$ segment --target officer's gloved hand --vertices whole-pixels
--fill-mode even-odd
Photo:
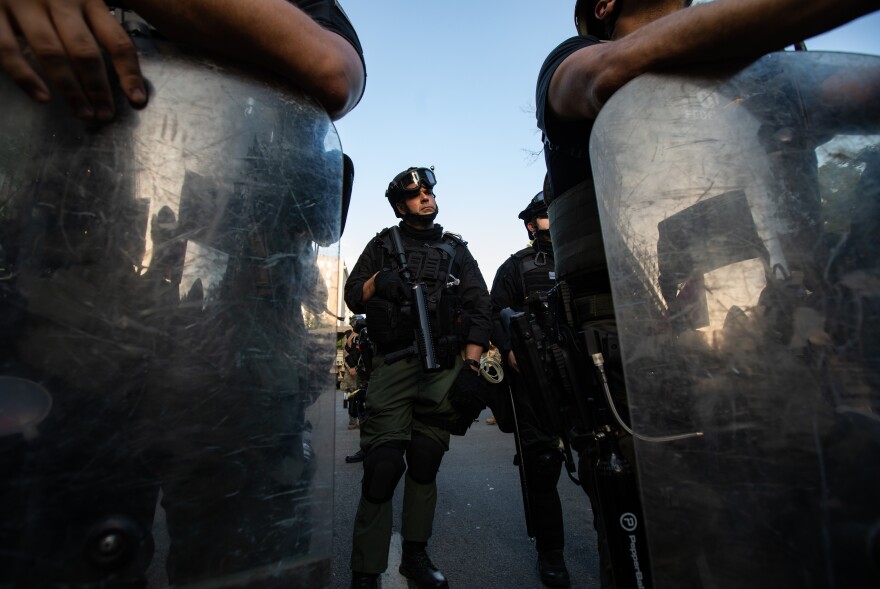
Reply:
[[[377,297],[390,301],[407,298],[409,295],[409,290],[403,280],[399,273],[393,270],[382,270],[375,276],[374,283]]]
[[[473,370],[468,366],[464,366],[457,376],[450,393],[450,401],[460,416],[455,427],[450,432],[455,435],[463,435],[487,404],[489,393],[486,382],[478,372]]]

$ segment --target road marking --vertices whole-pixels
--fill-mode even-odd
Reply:
[[[402,549],[402,539],[400,533],[396,532],[392,534],[389,551],[388,566],[386,572],[381,575],[381,587],[384,589],[406,589],[409,587],[407,579],[399,573],[398,568],[400,564]]]

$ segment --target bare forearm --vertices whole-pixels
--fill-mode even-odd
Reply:
[[[880,5],[877,0],[850,0],[845,2],[830,0],[717,0],[711,3],[680,10],[640,27],[618,30],[614,42],[591,46],[574,53],[561,64],[552,81],[550,91],[550,106],[560,117],[567,119],[593,119],[609,97],[628,81],[645,72],[666,70],[727,60],[755,58],[833,28],[877,9]]]
[[[127,5],[170,38],[195,45],[205,49],[259,66],[278,74],[316,98],[328,111],[332,118],[339,118],[353,107],[360,95],[364,82],[364,75],[360,58],[351,44],[340,36],[321,27],[302,11],[285,0],[253,0],[249,2],[230,0],[128,0]]]
[[[362,302],[364,303],[372,298],[376,294],[375,279],[379,272],[375,272],[367,281],[365,281],[362,287]]]

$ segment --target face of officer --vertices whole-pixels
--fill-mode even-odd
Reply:
[[[399,211],[404,217],[406,223],[418,228],[431,228],[438,212],[438,208],[435,199],[433,188],[421,185],[418,192],[405,197],[404,199],[396,204]]]
[[[527,225],[528,232],[536,239],[549,241],[551,237],[549,230],[550,226],[550,222],[547,216],[536,217],[535,221],[530,221]]]

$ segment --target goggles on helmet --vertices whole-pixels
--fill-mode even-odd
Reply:
[[[535,218],[547,218],[548,216],[547,207],[544,196],[544,192],[543,191],[536,194],[532,199],[529,204],[518,216],[523,221],[528,222]]]
[[[437,183],[435,174],[432,169],[421,167],[419,168],[411,168],[406,171],[399,174],[393,179],[389,186],[389,193],[395,193],[399,195],[412,195],[417,194],[422,186],[426,188],[433,188]]]

